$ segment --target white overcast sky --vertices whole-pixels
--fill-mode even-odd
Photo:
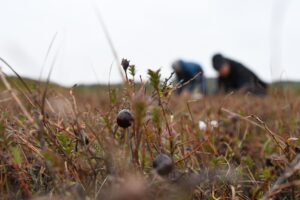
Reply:
[[[146,72],[148,68],[157,69],[162,67],[163,77],[168,76],[171,71],[170,65],[174,59],[181,58],[197,62],[203,65],[206,75],[211,77],[216,75],[211,66],[211,56],[216,52],[221,52],[244,63],[266,81],[270,81],[278,79],[300,79],[299,71],[300,63],[300,11],[300,0],[294,0],[132,0],[95,0],[96,4],[102,15],[119,56],[130,59],[137,67],[138,73],[146,78]],[[66,85],[71,85],[77,83],[107,83],[109,78],[109,69],[114,60],[110,49],[93,8],[92,0],[0,0],[0,56],[5,59],[22,75],[27,77],[38,78],[41,70],[46,53],[54,34],[58,34],[45,66],[43,78],[47,77],[48,72],[56,53],[58,54],[51,80]],[[116,82],[121,80],[116,65],[112,67],[111,81]],[[9,72],[5,66],[4,71]]]

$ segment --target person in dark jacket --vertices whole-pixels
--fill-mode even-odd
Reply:
[[[242,64],[231,59],[227,58],[220,54],[213,55],[212,61],[214,69],[219,72],[218,83],[218,92],[228,92],[240,90],[252,93],[252,94],[262,96],[267,94],[267,90],[268,86],[265,82],[259,79],[257,75],[256,75],[246,67]]]
[[[204,96],[207,92],[206,81],[202,67],[198,64],[181,60],[176,60],[172,65],[172,67],[176,75],[177,84],[178,83],[179,83],[183,85],[188,82],[190,82],[177,90],[177,93],[180,94],[185,91],[190,92],[195,92],[193,91],[201,92]],[[194,77],[198,75],[196,78]]]

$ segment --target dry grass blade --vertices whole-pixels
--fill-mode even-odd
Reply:
[[[7,61],[0,57],[0,61],[1,61],[15,74],[24,86],[29,93],[31,93],[31,90],[23,79],[13,68]]]
[[[270,190],[264,197],[263,199],[266,200],[270,198],[271,195],[272,197],[274,192],[278,193],[278,190],[281,189],[285,188],[284,186],[283,188],[281,184],[283,183],[295,173],[300,170],[300,154],[298,155],[297,155],[295,159],[291,162],[290,166],[286,169],[283,175],[279,177],[273,186]]]
[[[281,149],[283,152],[286,147],[286,145],[282,137],[281,137],[277,134],[276,134],[271,130],[269,128],[266,124],[265,122],[264,122],[258,117],[254,115],[251,116],[254,118],[262,124],[264,128],[269,134],[271,137],[277,144]]]
[[[0,99],[0,103],[3,103],[11,100],[12,98],[9,97],[9,98]]]
[[[48,74],[46,82],[46,87],[43,93],[42,98],[42,103],[41,108],[43,116],[44,114],[45,105],[47,93],[50,81],[51,76],[55,65],[59,54],[61,48],[59,48],[56,52],[53,60],[52,61],[49,73]]]
[[[116,63],[118,66],[119,72],[122,78],[123,82],[127,81],[126,80],[123,71],[122,67],[119,62],[120,62],[120,58],[114,45],[108,30],[106,24],[105,24],[100,11],[98,7],[94,1],[92,0],[91,1],[92,7],[96,15],[102,29],[109,44],[111,50],[115,59]]]
[[[286,146],[283,140],[280,136],[276,134],[268,128],[266,124],[260,119],[254,115],[249,116],[253,118],[254,118],[260,122],[261,124],[258,123],[250,119],[248,118],[250,117],[245,117],[237,113],[236,113],[224,108],[221,108],[221,112],[222,111],[229,114],[233,116],[235,116],[248,122],[258,127],[267,131],[267,132],[276,143],[283,152]]]
[[[30,149],[35,153],[41,158],[43,158],[43,156],[40,151],[40,150],[35,147],[29,142],[21,136],[20,135],[16,135],[16,137],[20,139],[21,143],[22,142]]]
[[[49,56],[54,43],[57,37],[58,33],[59,32],[56,32],[53,37],[47,50],[46,55],[43,62],[40,74],[39,76],[39,80],[41,81],[42,75],[47,61]]]
[[[3,82],[7,90],[11,93],[12,97],[16,102],[22,111],[23,113],[27,118],[30,122],[30,123],[34,123],[34,121],[30,114],[29,113],[26,109],[24,105],[23,105],[21,101],[12,89],[3,72],[1,68],[0,69],[0,75],[1,79]]]
[[[225,108],[221,108],[221,112],[222,111],[233,116],[235,116],[250,123],[251,124],[261,128],[264,129],[264,126],[261,125],[249,119],[249,117],[245,117],[239,114],[229,110]]]

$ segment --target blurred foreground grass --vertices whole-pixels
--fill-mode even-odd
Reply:
[[[300,103],[299,88],[297,84],[276,84],[271,88],[269,96],[262,98],[252,96],[248,94],[235,94],[224,96],[210,96],[195,101],[189,96],[179,97],[172,94],[172,83],[167,81],[156,83],[159,74],[153,71],[148,84],[136,84],[129,80],[126,84],[108,87],[104,86],[80,86],[70,89],[50,84],[45,95],[46,84],[26,79],[26,83],[32,91],[26,91],[21,83],[15,78],[7,78],[28,114],[24,114],[9,91],[0,83],[0,199],[113,199],[117,200],[126,199],[241,199],[300,199],[300,154]],[[173,160],[173,171],[161,177],[151,165],[158,154],[168,155]],[[124,129],[116,125],[117,114],[123,109],[128,109],[134,115],[134,121],[131,127]]]

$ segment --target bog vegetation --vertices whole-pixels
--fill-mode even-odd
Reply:
[[[179,97],[173,94],[176,89],[183,86],[172,82],[172,76],[163,80],[159,71],[148,70],[149,80],[142,80],[136,73],[135,66],[122,62],[126,76],[126,82],[120,87],[109,86],[105,88],[84,89],[75,87],[68,89],[46,84],[11,81],[1,71],[1,79],[3,83],[0,95],[0,199],[76,199],[133,200],[206,199],[211,200],[234,199],[300,199],[300,140],[300,96],[296,89],[289,90],[276,87],[272,88],[269,96],[262,98],[244,94],[234,94],[211,96],[192,101],[190,96]]]

